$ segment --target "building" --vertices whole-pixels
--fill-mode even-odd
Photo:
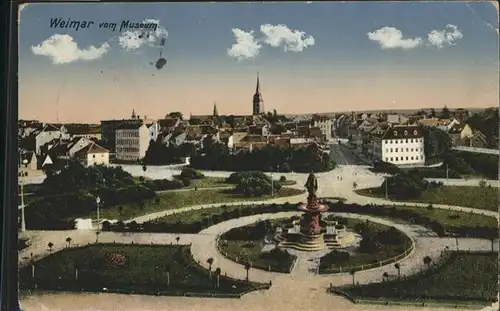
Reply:
[[[20,141],[20,147],[29,151],[34,151],[36,155],[42,154],[42,147],[48,143],[56,139],[60,139],[63,135],[60,129],[50,124],[42,124],[39,128],[34,131],[30,133],[28,137],[26,137]]]
[[[387,117],[387,123],[391,124],[400,125],[405,124],[409,122],[409,119],[405,116],[399,113],[400,114],[388,114]]]
[[[143,123],[137,123],[133,124],[125,123],[116,128],[116,136],[115,140],[116,144],[116,159],[123,161],[136,161],[144,158],[150,142],[150,131],[148,126]]]
[[[109,150],[106,149],[100,146],[95,143],[91,143],[86,146],[75,153],[75,158],[79,160],[84,166],[101,165],[109,165]]]
[[[332,136],[333,128],[333,124],[332,120],[327,117],[323,116],[314,115],[312,118],[312,126],[320,128],[321,131],[327,141],[331,140]]]
[[[84,124],[67,124],[61,126],[60,130],[67,135],[68,138],[81,137],[92,139],[101,140],[102,136],[101,131],[99,126]]]
[[[481,132],[478,130],[472,128],[469,124],[465,124],[460,133],[460,137],[463,144],[463,146],[480,148],[484,148],[488,145],[486,136]]]
[[[387,129],[381,136],[377,142],[380,146],[374,146],[374,157],[375,159],[401,166],[417,166],[425,164],[424,143],[424,134],[423,127],[419,126],[394,126]]]
[[[257,76],[256,90],[253,98],[253,116],[255,116],[259,115],[264,112],[264,103],[260,88],[259,74]]]
[[[154,120],[148,119],[145,115],[143,119],[136,113],[134,109],[130,118],[129,119],[115,120],[107,120],[101,121],[101,137],[105,146],[112,152],[114,152],[116,148],[116,132],[117,128],[123,124],[132,124],[139,125],[143,123],[150,124],[154,122]]]
[[[38,169],[38,160],[35,153],[33,152],[25,152],[27,153],[23,153],[19,154],[19,165],[18,167],[20,171],[34,171]]]

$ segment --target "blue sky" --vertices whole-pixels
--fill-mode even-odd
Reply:
[[[217,82],[219,91],[212,90],[210,102],[224,100],[224,111],[232,107],[226,95],[219,95],[230,85],[235,88],[247,88],[252,92],[256,72],[260,71],[264,82],[268,77],[266,92],[281,110],[300,110],[299,103],[288,104],[292,85],[303,85],[324,89],[336,81],[346,84],[345,79],[362,80],[369,75],[388,82],[387,75],[399,75],[408,79],[407,84],[416,87],[425,79],[441,80],[453,75],[477,81],[477,76],[492,78],[498,73],[498,50],[497,15],[491,3],[429,2],[402,2],[296,3],[224,3],[58,4],[30,4],[21,12],[20,35],[20,75],[27,84],[36,82],[40,72],[47,73],[54,82],[54,92],[58,92],[56,87],[63,79],[86,79],[81,75],[76,77],[77,71],[85,72],[89,79],[103,71],[113,71],[123,75],[156,75],[155,85],[175,79],[171,87],[178,89],[181,79],[186,89],[202,89]],[[119,24],[122,20],[139,21],[146,19],[158,20],[160,26],[168,32],[164,48],[144,45],[129,52],[118,44],[119,31],[100,29],[96,24],[92,28],[79,30],[50,28],[50,19],[59,17],[64,19],[115,22]],[[93,46],[98,48],[107,43],[106,52],[94,59],[84,60],[73,57],[71,62],[55,64],[50,51],[34,53],[33,46],[39,45],[54,34],[69,35],[81,50]],[[244,35],[253,30],[254,42],[260,45],[257,55],[239,60],[228,55],[228,51],[236,41],[233,29],[239,29]],[[209,104],[198,102],[205,99],[195,97],[178,99],[171,109],[181,109],[187,101],[204,112]],[[333,102],[325,91],[320,99],[312,96],[318,103],[317,109],[311,104],[310,110],[326,110]],[[455,31],[449,42],[431,44],[427,35],[433,31],[446,37]],[[150,66],[159,56],[160,49],[169,62],[161,72]],[[287,42],[292,46],[306,42],[306,46],[298,47],[296,51],[284,51]],[[264,34],[261,30],[261,26],[268,24],[277,32]],[[252,94],[245,93],[233,102],[248,102]],[[342,108],[351,107],[347,94],[342,94]],[[393,43],[392,48],[382,48],[383,38]],[[442,98],[433,101],[426,97],[431,106],[447,100]],[[304,32],[302,37],[293,36],[295,30]],[[277,42],[276,46],[266,43],[265,39]],[[364,88],[374,83],[365,80]],[[382,99],[372,105],[381,107]],[[150,113],[158,113],[160,109],[152,108]],[[206,78],[212,81],[199,86]],[[379,31],[385,27],[385,38]],[[398,42],[397,30],[402,36]],[[370,86],[380,89],[380,85]]]

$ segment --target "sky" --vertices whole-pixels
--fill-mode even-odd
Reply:
[[[129,118],[134,108],[138,115],[150,118],[161,118],[171,111],[181,111],[185,116],[211,114],[215,103],[220,115],[251,115],[257,74],[259,75],[265,110],[286,114],[318,113],[355,110],[441,108],[474,108],[498,106],[499,91],[498,36],[498,9],[490,2],[449,2],[371,2],[205,3],[55,3],[23,5],[19,14],[19,118],[41,120],[47,122],[82,122],[97,123],[101,120]],[[158,70],[155,66],[159,58],[165,58],[166,64]]]

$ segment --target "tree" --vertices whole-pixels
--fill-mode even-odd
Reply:
[[[449,135],[445,132],[435,127],[424,126],[424,152],[426,159],[442,159],[450,152],[451,148],[451,139]]]
[[[387,272],[384,272],[383,275],[383,280],[386,281],[387,281],[389,276]]]
[[[49,254],[53,253],[52,252],[52,249],[54,245],[52,242],[49,242],[47,245],[49,249]]]
[[[171,118],[176,119],[183,120],[183,114],[180,112],[172,112],[168,113],[165,117],[166,119]]]
[[[244,266],[246,271],[246,281],[249,282],[249,271],[251,268],[251,264],[250,262],[246,262]]]
[[[353,285],[355,285],[355,276],[356,270],[352,269],[349,273],[351,274],[352,278]]]
[[[401,268],[399,263],[395,263],[395,264],[394,266],[396,270],[397,268],[398,274],[398,279],[400,279],[401,275]]]
[[[436,113],[434,108],[431,108],[430,112],[430,116],[431,118],[435,118],[436,117]]]
[[[217,280],[216,287],[219,288],[220,284],[220,280],[221,270],[220,268],[216,268],[215,271],[216,276]]]
[[[423,263],[429,268],[430,265],[432,261],[432,258],[428,256],[427,256],[423,258]]]
[[[211,279],[212,268],[212,264],[214,263],[214,258],[211,257],[207,259],[207,263],[209,264],[209,273]]]
[[[66,241],[68,245],[68,249],[71,245],[71,242],[72,240],[69,236],[68,238],[67,236]]]
[[[439,115],[439,118],[442,119],[449,119],[451,115],[451,114],[448,108],[446,107],[448,106],[444,106],[441,111]]]

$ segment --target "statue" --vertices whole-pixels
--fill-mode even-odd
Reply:
[[[307,189],[309,196],[315,196],[318,188],[318,182],[315,176],[313,171],[312,170],[308,177],[305,187]]]

